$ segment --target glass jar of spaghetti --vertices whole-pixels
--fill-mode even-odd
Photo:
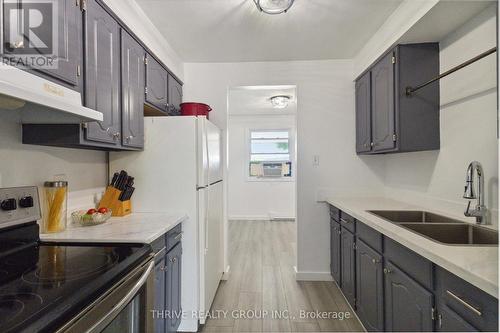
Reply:
[[[66,229],[67,221],[67,192],[68,182],[64,181],[49,181],[44,183],[44,188],[42,202],[42,218],[41,233],[55,233],[63,231]]]

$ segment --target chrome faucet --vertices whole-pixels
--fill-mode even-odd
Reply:
[[[484,203],[484,175],[482,166],[478,161],[474,161],[469,164],[467,171],[466,178],[465,192],[462,198],[469,199],[467,207],[464,213],[465,216],[470,217],[476,217],[476,224],[489,224],[487,220],[487,209]],[[477,175],[478,188],[478,194],[476,195],[474,187],[475,187],[474,180],[474,173],[478,174]],[[477,204],[474,210],[470,209],[472,199],[477,199]]]

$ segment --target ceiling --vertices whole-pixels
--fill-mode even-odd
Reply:
[[[236,115],[290,115],[295,114],[297,109],[296,90],[296,86],[248,86],[244,87],[234,87],[229,90],[228,104],[229,113],[231,116]],[[290,97],[290,101],[288,107],[281,109],[277,109],[273,108],[271,103],[270,98],[279,95],[285,95]]]
[[[232,62],[339,59],[352,58],[403,0],[296,0],[293,6],[287,13],[279,15],[269,15],[259,12],[252,0],[135,0],[179,55],[184,62]]]

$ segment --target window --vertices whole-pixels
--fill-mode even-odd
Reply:
[[[272,177],[276,178],[287,177],[291,177],[291,155],[290,130],[252,130],[250,133],[250,148],[249,171],[250,177]]]

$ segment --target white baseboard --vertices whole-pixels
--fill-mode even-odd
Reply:
[[[225,281],[229,279],[230,273],[230,267],[229,265],[225,268],[227,269],[223,272],[223,276],[222,274],[221,280]]]
[[[193,318],[188,318],[190,319],[183,319],[178,329],[178,332],[197,332],[198,330],[198,320]]]
[[[244,216],[235,215],[231,216],[228,216],[228,220],[231,221],[267,221],[271,220],[284,221],[293,221],[297,220],[293,217],[281,216],[260,215],[248,216]]]
[[[264,215],[246,216],[241,216],[235,215],[237,216],[232,215],[234,216],[228,216],[228,220],[231,221],[235,220],[236,221],[250,221],[252,220],[257,221],[270,220],[270,218],[268,215]]]
[[[296,265],[294,268],[295,270],[295,276],[297,281],[333,281],[333,279],[330,272],[315,272],[297,271]]]

